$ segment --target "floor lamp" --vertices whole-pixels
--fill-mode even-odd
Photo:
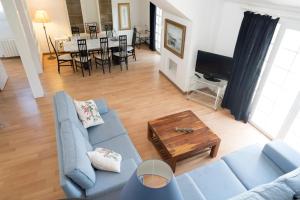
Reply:
[[[46,39],[48,47],[49,52],[50,54],[48,58],[49,59],[55,59],[56,57],[51,54],[51,50],[50,47],[47,33],[45,23],[51,22],[50,21],[50,20],[46,11],[44,10],[37,10],[35,13],[35,17],[34,21],[38,23],[42,23]]]

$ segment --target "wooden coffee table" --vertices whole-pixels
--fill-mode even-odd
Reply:
[[[168,163],[174,172],[175,172],[177,162],[203,152],[210,151],[210,156],[214,158],[217,154],[221,140],[221,139],[208,128],[192,111],[190,110],[167,116],[148,122],[148,138],[154,145],[160,154],[163,160]],[[194,132],[188,133],[176,132],[175,130],[176,126],[178,128],[193,128]]]

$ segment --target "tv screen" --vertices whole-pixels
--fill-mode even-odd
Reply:
[[[224,56],[203,51],[198,50],[198,53],[197,58],[196,67],[195,71],[199,73],[203,74],[208,77],[220,79],[227,80],[230,78],[231,71],[233,63],[233,59],[229,57]]]

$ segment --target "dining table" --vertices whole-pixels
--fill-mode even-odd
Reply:
[[[63,50],[66,52],[78,52],[78,48],[77,39],[71,39],[71,40],[63,42]],[[99,38],[97,39],[86,39],[87,49],[89,51],[96,50],[100,48],[100,42]],[[108,47],[111,48],[117,47],[119,46],[119,42],[117,38],[109,38],[108,41]]]

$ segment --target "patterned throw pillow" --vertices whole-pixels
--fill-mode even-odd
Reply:
[[[121,155],[111,150],[103,148],[96,148],[95,151],[93,151],[87,152],[88,156],[89,157],[92,164],[96,169],[114,172],[120,173],[121,169],[121,165],[122,157]]]
[[[75,108],[76,106],[77,113],[84,127],[86,128],[104,123],[104,122],[99,112],[96,104],[93,100],[83,101],[78,101],[74,100]]]

